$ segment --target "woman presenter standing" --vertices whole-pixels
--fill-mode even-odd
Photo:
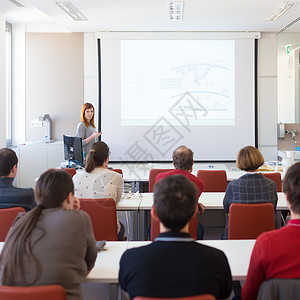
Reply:
[[[98,137],[103,134],[95,129],[94,118],[94,108],[92,104],[90,103],[85,103],[82,108],[81,113],[81,120],[78,125],[77,128],[77,136],[82,138],[82,141],[83,151],[86,157],[90,151],[91,147],[94,143],[98,141]]]

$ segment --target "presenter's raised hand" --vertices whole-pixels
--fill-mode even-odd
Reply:
[[[95,131],[92,135],[93,138],[98,138],[102,133],[103,132]]]

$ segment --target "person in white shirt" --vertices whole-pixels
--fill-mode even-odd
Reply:
[[[107,169],[110,153],[108,145],[105,142],[101,141],[93,144],[89,153],[86,159],[85,170],[74,175],[73,180],[75,188],[75,193],[76,197],[81,198],[99,199],[104,198],[113,198],[117,203],[121,200],[123,189],[123,180],[121,175],[116,172]],[[118,221],[118,239],[123,241],[124,235],[124,227],[122,223]]]

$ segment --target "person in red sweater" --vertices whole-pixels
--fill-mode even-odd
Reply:
[[[174,170],[163,172],[157,175],[155,181],[156,183],[160,180],[169,176],[178,175],[183,175],[195,184],[198,192],[196,197],[199,198],[204,188],[204,182],[200,179],[191,173],[192,171],[194,162],[193,157],[193,151],[185,146],[180,146],[174,150],[173,155],[173,164],[175,168]],[[198,239],[203,239],[204,229],[202,225],[198,222]],[[201,203],[198,203],[199,214],[203,214],[205,210],[205,206]]]
[[[280,229],[264,233],[258,237],[253,250],[245,283],[242,289],[242,300],[256,300],[260,286],[265,281],[275,278],[289,279],[296,278],[300,278],[300,257],[299,253],[300,243],[300,163],[296,163],[288,169],[283,182],[283,191],[286,197],[289,210],[291,214],[291,219],[286,226]]]

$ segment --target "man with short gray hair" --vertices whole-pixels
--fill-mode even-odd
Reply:
[[[197,197],[199,198],[204,188],[204,183],[202,180],[191,173],[192,171],[194,162],[193,157],[193,151],[185,146],[182,145],[175,149],[173,153],[173,164],[176,169],[160,173],[156,177],[155,183],[160,180],[169,176],[178,175],[183,175],[193,183],[196,187],[198,192]],[[202,240],[204,235],[204,229],[203,225],[198,222],[197,235],[197,239]],[[205,206],[201,203],[198,203],[198,210],[199,214],[203,214],[205,210]]]

